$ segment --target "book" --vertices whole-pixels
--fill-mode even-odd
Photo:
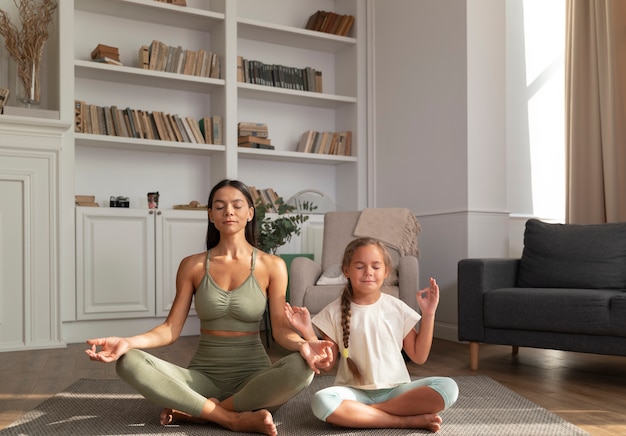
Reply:
[[[249,122],[239,122],[238,124],[238,128],[242,130],[251,131],[267,131],[268,129],[267,124],[265,123]]]
[[[75,100],[74,107],[74,131],[80,133],[84,133],[85,126],[84,123],[84,107],[87,103],[85,101]]]
[[[201,144],[205,143],[205,139],[201,131],[200,131],[198,122],[193,118],[191,117],[187,117],[186,119],[190,127],[195,138],[197,143]]]
[[[143,45],[139,48],[138,53],[138,67],[144,69],[149,69],[149,48],[147,45]]]
[[[153,40],[149,46],[149,69],[152,70],[156,70],[157,68],[157,62],[159,55],[160,48],[160,44],[158,40]]]
[[[251,142],[244,142],[242,143],[238,143],[239,148],[240,147],[251,148],[265,149],[274,150],[275,148],[273,145],[269,144],[262,144]]]
[[[125,115],[128,121],[130,129],[129,130],[129,136],[133,138],[138,138],[140,137],[137,130],[137,126],[135,126],[135,120],[133,115],[132,110],[129,106],[125,110]]]
[[[119,48],[103,44],[98,44],[92,51],[90,54],[91,60],[100,57],[109,57],[118,61],[119,61]]]
[[[322,72],[316,70],[315,73],[315,88],[316,92],[323,93],[322,74]]]
[[[244,58],[241,56],[237,56],[237,81],[239,82],[243,82],[245,81],[244,68]]]
[[[101,63],[104,63],[112,65],[123,66],[122,62],[109,57],[103,56],[105,57],[98,57],[93,59],[93,61]]]
[[[220,116],[213,116],[212,119],[213,132],[213,136],[214,144],[224,145],[223,144],[223,124],[222,117]]]
[[[95,202],[95,195],[75,195],[75,201],[76,203],[80,202],[87,203],[91,203]]]
[[[198,126],[204,138],[204,143],[209,144],[213,144],[213,132],[212,121],[210,117],[203,117],[198,121]]]
[[[159,111],[153,111],[152,114],[156,127],[158,138],[165,141],[169,140],[168,133],[167,135],[167,130],[164,124],[163,113]]]
[[[239,136],[238,139],[238,143],[253,142],[253,143],[270,145],[272,141],[268,138],[264,138],[251,135],[246,135],[244,136]]]
[[[116,136],[117,134],[114,127],[113,119],[111,109],[110,107],[103,107],[102,109],[104,116],[106,128],[106,134],[112,136]]]
[[[192,135],[189,129],[190,129],[183,121],[180,116],[175,114],[174,116],[173,114],[173,119],[177,126],[179,131],[180,131],[182,139],[181,142],[188,142],[192,143],[194,142],[191,137]]]
[[[296,147],[296,151],[301,152],[309,152],[311,145],[314,141],[315,136],[317,132],[312,130],[307,131],[303,132],[298,143]]]

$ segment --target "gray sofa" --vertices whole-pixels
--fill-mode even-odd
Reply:
[[[458,264],[458,339],[470,342],[470,369],[478,369],[479,343],[512,345],[514,355],[520,347],[529,347],[626,356],[626,223],[615,223],[588,225],[551,224],[532,219],[527,221],[524,234],[524,247],[521,259],[463,259]]]

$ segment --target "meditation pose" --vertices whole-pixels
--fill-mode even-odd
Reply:
[[[316,327],[322,337],[333,342],[333,361],[323,361],[323,369],[332,369],[339,358],[335,385],[318,391],[312,399],[312,411],[318,419],[338,426],[357,428],[418,428],[438,432],[442,421],[438,413],[456,402],[458,395],[458,386],[453,379],[445,377],[430,377],[411,381],[402,352],[402,348],[414,363],[423,364],[429,355],[433,337],[435,314],[439,299],[439,289],[435,280],[430,278],[430,287],[418,291],[416,298],[421,311],[421,316],[403,301],[380,291],[391,267],[391,261],[388,251],[382,242],[373,238],[358,238],[347,245],[342,262],[342,271],[348,280],[341,297],[332,302],[312,319],[307,308],[285,305],[285,313],[294,329],[298,330],[306,340],[317,341]],[[414,326],[421,321],[417,332]]]
[[[115,362],[118,375],[146,398],[164,407],[159,420],[164,425],[177,421],[212,422],[234,431],[277,435],[277,430],[271,413],[309,385],[318,366],[325,367],[332,354],[331,343],[324,341],[305,341],[291,328],[285,315],[287,271],[284,261],[279,257],[257,250],[255,210],[249,191],[243,183],[235,180],[223,180],[212,189],[208,201],[207,251],[184,258],[180,264],[176,280],[176,296],[166,320],[148,332],[130,337],[110,337],[87,340],[91,347],[85,351],[93,361]],[[201,327],[198,347],[186,369],[155,357],[142,350],[171,344],[179,338],[193,300]],[[269,300],[273,336],[282,347],[293,352],[272,364],[260,337],[259,326]]]

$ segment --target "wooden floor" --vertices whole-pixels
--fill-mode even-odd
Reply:
[[[592,435],[625,435],[626,430],[626,358],[620,357],[520,348],[519,355],[512,357],[510,347],[485,345],[481,346],[479,370],[475,372],[469,371],[468,345],[439,340],[435,340],[429,360],[424,366],[409,365],[412,374],[420,376],[437,375],[466,375],[479,374],[488,376],[588,432]],[[8,352],[0,353],[0,430],[18,418],[21,414],[34,408],[41,402],[64,389],[80,378],[117,378],[113,364],[92,363],[84,353],[85,344],[70,344],[67,348],[47,350]],[[192,354],[198,337],[184,337],[172,346],[152,351],[156,355],[184,365]],[[274,342],[269,349],[272,358],[281,357],[285,351]]]

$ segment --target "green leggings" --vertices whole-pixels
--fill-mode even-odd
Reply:
[[[137,349],[130,350],[117,361],[116,369],[119,376],[147,399],[165,408],[170,408],[199,417],[207,398],[215,398],[221,401],[232,396],[235,411],[251,411],[261,409],[267,409],[273,412],[309,385],[315,375],[299,353],[292,353],[272,364],[258,335],[238,337],[221,337],[202,334],[196,351],[187,369],[170,363]]]

